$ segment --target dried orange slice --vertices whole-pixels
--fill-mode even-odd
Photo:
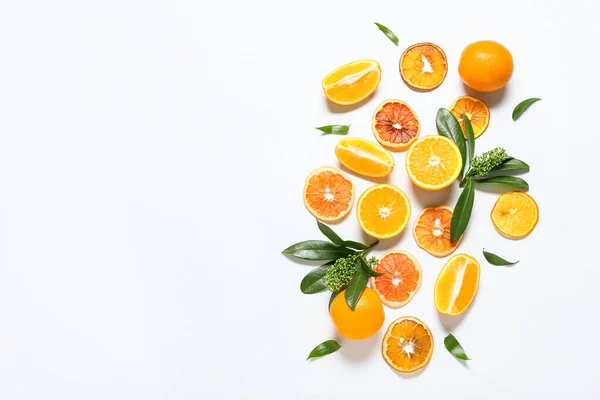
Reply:
[[[382,353],[385,360],[393,369],[403,373],[408,373],[416,371],[424,367],[430,360],[433,350],[434,345],[433,336],[428,327],[420,320],[414,317],[406,316],[393,321],[388,328],[382,342]]]
[[[387,184],[379,184],[369,188],[360,196],[357,206],[357,217],[360,225],[364,232],[376,238],[384,239],[398,235],[406,226],[410,217],[411,207],[409,199],[403,191],[393,185]]]
[[[399,67],[401,76],[407,85],[415,89],[424,90],[432,90],[438,87],[442,83],[446,76],[448,68],[447,63],[447,58],[443,50],[438,46],[432,43],[418,43],[407,48],[400,58],[400,63]]]
[[[531,196],[523,192],[515,191],[503,194],[499,197],[494,206],[491,213],[491,219],[496,228],[503,234],[512,238],[521,238],[525,237],[531,233],[537,224],[539,217],[539,209],[537,204]]]
[[[460,172],[462,165],[462,160],[460,152],[457,146],[449,139],[443,136],[437,135],[430,135],[417,140],[409,150],[406,157],[406,166],[408,175],[414,184],[421,188],[428,190],[438,190],[446,187],[453,183],[457,178]]]
[[[409,253],[405,251],[389,251],[381,256],[378,263],[374,268],[377,272],[384,273],[384,275],[371,278],[371,286],[378,294],[383,303],[392,308],[398,308],[403,306],[410,302],[421,286],[422,276],[422,271],[419,262]]]
[[[336,155],[341,164],[350,170],[358,174],[370,177],[383,177],[389,175],[392,171],[394,167],[394,159],[391,153],[375,143],[359,138],[343,138],[337,143],[335,151]]]
[[[481,100],[471,96],[466,95],[460,97],[454,101],[450,108],[451,112],[458,120],[464,133],[464,124],[462,116],[464,113],[468,117],[472,125],[474,136],[476,139],[483,134],[489,125],[490,117],[490,111],[487,105]]]
[[[418,245],[430,254],[437,257],[444,257],[452,253],[458,246],[462,237],[454,243],[451,243],[450,236],[450,228],[453,211],[450,207],[444,206],[438,207],[429,207],[422,210],[418,215],[415,221],[413,232],[415,239]]]
[[[332,167],[321,167],[311,172],[307,178],[304,187],[303,194],[303,198],[305,205],[311,214],[322,221],[334,221],[343,218],[350,210],[352,206],[355,191],[354,184],[339,169]]]
[[[480,266],[477,260],[470,256],[465,254],[457,254],[450,258],[446,263],[440,272],[435,283],[434,294],[434,298],[436,307],[440,313],[451,315],[458,315],[465,311],[474,298],[478,288]]]
[[[322,82],[322,88],[327,98],[334,103],[342,105],[349,105],[357,103],[363,100],[373,93],[378,86],[381,78],[381,69],[378,62],[373,60],[358,60],[344,65],[334,70],[325,77]]]
[[[415,141],[419,134],[420,130],[420,121],[410,106],[401,100],[390,99],[383,102],[376,108],[372,118],[372,130],[377,140],[384,146],[397,150],[402,150],[406,149]]]

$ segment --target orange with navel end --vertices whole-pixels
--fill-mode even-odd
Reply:
[[[408,373],[416,371],[426,366],[430,360],[433,350],[434,345],[433,336],[428,327],[420,320],[414,317],[406,316],[393,321],[388,328],[382,342],[382,353],[385,360],[392,368],[399,372]]]
[[[457,254],[450,258],[446,263],[440,272],[435,283],[434,294],[434,300],[437,310],[441,313],[455,316],[460,314],[465,311],[472,302],[476,294],[478,287],[480,271],[480,267],[478,261],[474,258],[465,254]]]
[[[461,55],[458,68],[459,75],[465,84],[475,90],[483,92],[491,92],[500,89],[506,85],[512,76],[514,67],[512,56],[508,49],[501,44],[497,42],[489,40],[484,40],[472,43],[466,46]]]
[[[442,83],[446,76],[448,68],[446,55],[440,47],[432,43],[418,43],[407,48],[401,57],[399,67],[401,76],[405,83],[414,89],[423,90],[432,90],[438,87]]]
[[[450,234],[451,219],[454,211],[449,207],[444,206],[438,207],[429,207],[422,210],[416,218],[413,231],[414,237],[418,245],[430,254],[437,257],[444,257],[452,253],[458,246],[462,238],[462,236],[455,243],[451,243]]]
[[[404,192],[395,186],[388,184],[379,184],[368,188],[360,197],[357,204],[357,218],[360,225],[364,232],[376,238],[383,239],[395,236],[402,232],[408,223],[411,211],[410,201]]]
[[[373,269],[380,273],[384,273],[384,275],[377,277],[371,277],[371,283],[372,287],[378,294],[384,304],[392,308],[398,308],[403,306],[410,302],[421,286],[422,276],[422,271],[419,262],[409,253],[405,251],[389,251],[380,257],[378,263]]]
[[[334,103],[342,105],[349,105],[358,103],[365,99],[373,93],[379,85],[381,77],[381,69],[379,63],[373,60],[358,60],[344,65],[334,70],[325,77],[322,82],[322,88],[327,98]]]
[[[420,131],[420,121],[410,106],[401,100],[390,99],[383,102],[376,108],[372,118],[372,130],[376,138],[381,144],[394,150],[406,150],[417,138]]]
[[[507,193],[501,195],[496,202],[491,213],[491,218],[494,225],[501,233],[509,237],[517,239],[522,238],[530,234],[537,224],[539,217],[539,209],[536,202],[529,194],[523,192],[515,191]]]
[[[354,184],[339,169],[332,167],[321,167],[311,172],[307,178],[304,186],[303,195],[304,204],[312,215],[323,221],[332,222],[340,219],[347,215],[352,206],[355,192]]]
[[[470,121],[473,129],[474,137],[477,138],[483,134],[489,125],[490,117],[490,111],[487,105],[481,100],[471,96],[466,95],[460,97],[454,101],[450,108],[451,113],[456,117],[464,133],[465,131],[464,127],[463,114],[465,114]]]
[[[335,147],[335,153],[340,163],[350,170],[358,174],[370,177],[384,177],[388,175],[393,171],[394,165],[394,159],[391,153],[377,144],[360,138],[342,138]]]
[[[382,303],[375,291],[366,286],[353,311],[348,305],[345,298],[345,290],[338,294],[331,304],[330,311],[330,315],[335,326],[339,334],[347,338],[355,340],[365,339],[375,334],[381,327],[385,319],[385,315]]]

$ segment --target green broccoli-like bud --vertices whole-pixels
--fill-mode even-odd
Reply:
[[[339,291],[345,288],[349,283],[356,271],[357,259],[356,255],[347,256],[349,257],[337,259],[333,265],[326,271],[326,277],[325,282],[328,289],[333,292]]]
[[[468,176],[483,176],[488,174],[494,168],[499,165],[506,160],[508,156],[505,149],[501,147],[496,147],[495,149],[485,152],[482,155],[473,157],[468,174]]]

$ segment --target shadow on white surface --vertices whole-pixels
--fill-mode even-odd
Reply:
[[[401,233],[394,237],[387,239],[379,239],[379,243],[376,247],[377,250],[385,251],[397,248],[398,245],[402,240],[408,233],[406,232],[411,231],[408,225]],[[363,243],[369,244],[376,240],[376,239],[372,237],[363,231],[362,234]]]
[[[358,363],[363,362],[377,352],[378,352],[381,346],[382,334],[381,329],[378,333],[366,339],[358,340],[342,339],[337,333],[336,335],[336,339],[339,343],[343,340],[342,347],[340,350],[342,356],[347,361],[354,363]]]
[[[324,96],[323,98],[326,104],[328,111],[334,113],[344,113],[348,112],[353,111],[368,103],[372,99],[376,97],[378,90],[376,89],[372,94],[363,100],[358,103],[350,105],[340,105],[332,102]]]
[[[421,209],[424,207],[429,207],[447,205],[453,208],[455,206],[452,204],[447,204],[450,198],[453,190],[456,185],[453,184],[446,188],[439,190],[434,191],[430,191],[420,188],[412,183],[411,188],[412,193],[416,197]]]
[[[466,93],[471,96],[482,100],[486,103],[489,108],[491,108],[497,105],[501,105],[503,102],[507,92],[510,90],[510,83],[503,88],[496,91],[487,93],[477,91],[469,87],[463,83],[463,88]]]
[[[457,316],[452,316],[444,314],[438,312],[438,317],[443,326],[446,331],[446,333],[450,333],[458,327],[469,313],[473,305],[472,303],[463,313]],[[472,300],[476,302],[476,299]]]

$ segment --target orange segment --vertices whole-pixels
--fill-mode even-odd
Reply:
[[[440,47],[432,43],[419,43],[409,47],[402,55],[400,61],[400,72],[403,79],[411,88],[422,90],[432,90],[438,87],[442,83],[446,76],[448,68],[446,55]]]
[[[468,117],[472,125],[475,139],[483,134],[489,125],[490,117],[490,111],[487,105],[481,100],[471,96],[466,95],[460,97],[454,101],[450,108],[451,112],[458,120],[464,133],[464,122],[462,116],[464,113]]]
[[[434,298],[436,307],[440,313],[451,315],[458,315],[465,311],[473,300],[478,289],[479,275],[479,264],[475,258],[465,254],[457,254],[448,260],[440,272],[436,281],[434,292]]]
[[[355,191],[353,183],[339,170],[333,167],[321,167],[311,172],[307,178],[304,187],[303,194],[303,198],[305,205],[311,214],[322,221],[333,221],[338,220],[347,215],[352,206]]]
[[[343,138],[338,143],[335,150],[336,155],[341,164],[350,170],[358,174],[370,177],[383,177],[389,175],[392,171],[394,167],[394,159],[391,153],[375,143],[359,138]]]
[[[432,135],[418,139],[409,150],[406,157],[406,166],[408,174],[413,183],[419,187],[428,190],[436,190],[444,188],[453,183],[459,175],[462,165],[462,159],[458,147],[448,138],[438,135]]]
[[[365,287],[353,312],[348,305],[345,298],[345,290],[335,297],[330,308],[330,315],[335,326],[340,335],[350,339],[359,340],[367,338],[373,335],[380,329],[384,322],[385,318],[385,313],[380,299],[375,291],[369,287]]]
[[[421,321],[414,317],[406,316],[398,319],[391,323],[382,341],[382,353],[385,360],[393,369],[403,373],[408,373],[416,371],[424,367],[430,360],[433,350],[434,343],[432,334],[428,327]]]
[[[450,238],[450,228],[453,211],[450,207],[444,206],[438,207],[431,207],[423,209],[419,214],[416,219],[413,232],[416,241],[419,246],[432,255],[439,257],[444,257],[452,253],[458,246],[462,237],[455,243],[451,243]]]
[[[496,228],[503,234],[512,238],[521,238],[525,237],[531,233],[537,224],[539,217],[539,209],[534,199],[526,193],[516,191],[503,194],[499,197],[494,206],[491,213],[491,219]]]
[[[372,130],[377,140],[383,145],[391,148],[395,150],[403,150],[408,148],[415,141],[419,134],[420,130],[420,122],[415,113],[409,105],[400,100],[389,99],[383,102],[377,107],[373,115],[372,122]]]
[[[348,105],[357,103],[363,100],[373,93],[378,86],[381,78],[381,69],[378,62],[373,60],[359,60],[342,66],[328,74],[322,81],[322,87],[325,94],[328,99],[333,102],[342,105]]]
[[[405,251],[389,251],[380,257],[379,262],[374,268],[377,272],[384,273],[384,275],[377,277],[371,277],[371,283],[372,287],[379,295],[382,302],[388,306],[394,308],[398,308],[407,304],[414,296],[421,286],[422,276],[422,271],[419,263],[411,254]]]
[[[357,217],[360,225],[364,232],[376,238],[384,239],[398,235],[406,226],[410,217],[411,207],[409,199],[403,191],[393,185],[387,184],[379,184],[369,188],[359,197],[357,208]]]

